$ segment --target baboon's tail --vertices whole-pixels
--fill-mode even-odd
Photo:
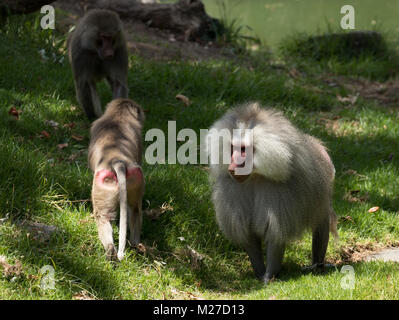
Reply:
[[[117,254],[118,260],[122,260],[124,256],[124,252],[126,243],[127,229],[127,217],[128,213],[127,204],[127,199],[126,176],[126,165],[121,161],[116,161],[112,163],[113,170],[114,169],[117,176],[118,183],[119,189],[120,211],[119,238],[118,252]]]

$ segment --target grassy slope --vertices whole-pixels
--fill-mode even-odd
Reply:
[[[146,190],[143,205],[144,209],[160,207],[166,201],[172,208],[155,221],[144,218],[142,238],[144,243],[156,248],[145,256],[128,249],[126,260],[115,267],[105,260],[91,213],[91,203],[83,200],[90,198],[91,174],[86,165],[89,123],[76,105],[72,77],[68,63],[43,62],[38,53],[48,36],[30,32],[31,25],[0,33],[0,177],[0,217],[10,218],[0,226],[0,255],[6,256],[9,262],[21,261],[24,273],[16,278],[0,276],[0,299],[70,299],[80,292],[101,299],[129,299],[188,298],[193,297],[231,299],[266,299],[273,297],[280,299],[398,299],[399,267],[392,263],[355,263],[356,290],[342,290],[340,284],[344,275],[339,272],[340,266],[322,275],[306,274],[300,268],[310,262],[310,235],[289,246],[286,252],[283,272],[278,280],[264,287],[255,280],[245,253],[227,241],[219,231],[215,221],[205,166],[161,165],[145,165]],[[224,61],[193,63],[176,61],[168,63],[148,61],[132,55],[129,77],[130,95],[147,110],[145,130],[157,127],[166,131],[168,120],[176,120],[178,128],[206,129],[232,105],[249,100],[257,100],[280,109],[300,128],[325,140],[337,169],[334,206],[339,216],[350,216],[352,220],[342,220],[339,225],[340,241],[337,245],[331,240],[327,257],[330,262],[341,261],[350,248],[399,244],[398,196],[399,192],[398,157],[399,112],[359,98],[355,106],[347,107],[336,99],[337,93],[344,96],[347,92],[341,87],[330,87],[315,79],[323,71],[309,63],[300,77],[290,77],[287,72],[296,62],[278,69],[261,57],[254,58],[252,64]],[[18,219],[27,219],[57,226],[59,231],[47,242],[37,241],[14,223]],[[46,265],[55,266],[56,290],[43,290],[39,287],[42,276],[40,269]],[[194,268],[185,254],[179,254],[186,244],[205,256],[199,268]],[[352,190],[359,190],[360,195],[368,194],[368,200],[349,203],[344,196]],[[194,103],[187,108],[174,98],[179,93],[188,96]],[[23,111],[17,121],[6,113],[13,106]],[[109,90],[103,84],[100,88],[103,102],[110,99]],[[59,123],[58,129],[48,126],[44,120],[52,120]],[[371,214],[367,211],[371,206],[380,206],[380,211]],[[49,139],[38,137],[44,129],[51,135]],[[68,148],[58,149],[57,144],[68,143]],[[62,126],[74,122],[75,126],[71,129]],[[391,161],[384,161],[392,152],[394,156]],[[83,140],[75,140],[71,135],[82,136]],[[348,174],[348,169],[356,170],[358,174]]]

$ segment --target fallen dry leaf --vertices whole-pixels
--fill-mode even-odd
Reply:
[[[37,275],[29,274],[25,277],[29,280],[37,281],[40,280],[41,276]]]
[[[175,209],[170,204],[165,202],[160,206],[162,207],[145,210],[144,209],[144,213],[148,216],[148,218],[152,220],[156,220],[164,213],[168,211],[172,211]]]
[[[50,138],[50,134],[46,131],[44,130],[40,133],[40,137],[44,137],[48,139]]]
[[[77,141],[82,141],[84,138],[82,136],[78,135],[71,135],[72,138]]]
[[[90,295],[87,291],[83,290],[82,291],[78,293],[73,295],[72,298],[72,299],[77,300],[96,300],[95,298]]]
[[[202,283],[202,281],[200,280],[195,282],[195,287],[196,285],[197,289],[199,289]]]
[[[190,106],[191,104],[191,102],[188,97],[187,97],[183,95],[179,94],[174,97],[178,100],[182,101],[186,106]]]
[[[347,97],[343,97],[339,95],[337,95],[338,102],[339,101],[343,103],[349,102],[351,105],[355,104],[359,96],[359,94],[355,94],[357,95],[348,95]]]
[[[193,294],[193,293],[180,290],[172,287],[170,292],[172,295],[171,299],[177,299],[182,300],[180,299],[198,300],[204,300],[204,299],[200,297]]]
[[[59,144],[57,145],[58,149],[62,150],[63,149],[67,147],[68,147],[68,143],[62,143],[64,144]]]
[[[73,121],[72,123],[64,124],[63,127],[66,128],[70,128],[70,129],[74,127],[75,125],[75,124]]]
[[[168,203],[164,202],[161,206],[161,210],[164,212],[170,211],[174,211],[174,210],[173,206]]]
[[[373,213],[378,211],[380,209],[378,208],[380,207],[376,206],[371,208],[367,211],[370,213]]]
[[[341,221],[349,221],[353,223],[354,223],[354,221],[348,214],[347,216],[343,216],[338,219]]]
[[[155,257],[157,252],[157,248],[154,246],[149,246],[143,243],[140,243],[134,246],[134,247],[138,252],[142,254],[146,254],[152,257]]]
[[[14,106],[10,108],[8,112],[8,114],[12,116],[17,120],[19,120],[19,115],[22,111],[21,110],[17,110],[16,107],[14,107]]]
[[[145,254],[147,252],[147,248],[146,247],[143,243],[140,243],[135,246],[135,247],[140,253]]]
[[[13,276],[19,276],[22,272],[22,265],[20,261],[18,260],[17,259],[14,265],[12,265],[8,263],[6,257],[2,256],[0,256],[0,265],[3,269],[3,272],[4,276],[8,277]]]

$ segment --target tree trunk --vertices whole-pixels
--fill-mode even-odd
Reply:
[[[145,23],[150,27],[171,31],[185,40],[190,40],[192,41],[201,39],[208,40],[213,40],[221,28],[220,22],[218,20],[208,16],[201,0],[181,0],[176,3],[169,4],[151,3],[144,3],[134,0],[83,0],[78,1],[74,0],[60,0],[56,2],[62,6],[63,3],[75,4],[79,2],[84,10],[96,8],[101,8],[111,10],[119,14],[120,18],[127,21],[135,21],[139,20]]]

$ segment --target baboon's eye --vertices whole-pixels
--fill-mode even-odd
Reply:
[[[245,152],[245,147],[246,149],[245,145],[242,145],[240,148],[241,155],[242,154],[246,153]],[[231,155],[232,155],[234,151],[234,147],[232,143],[231,145]]]

